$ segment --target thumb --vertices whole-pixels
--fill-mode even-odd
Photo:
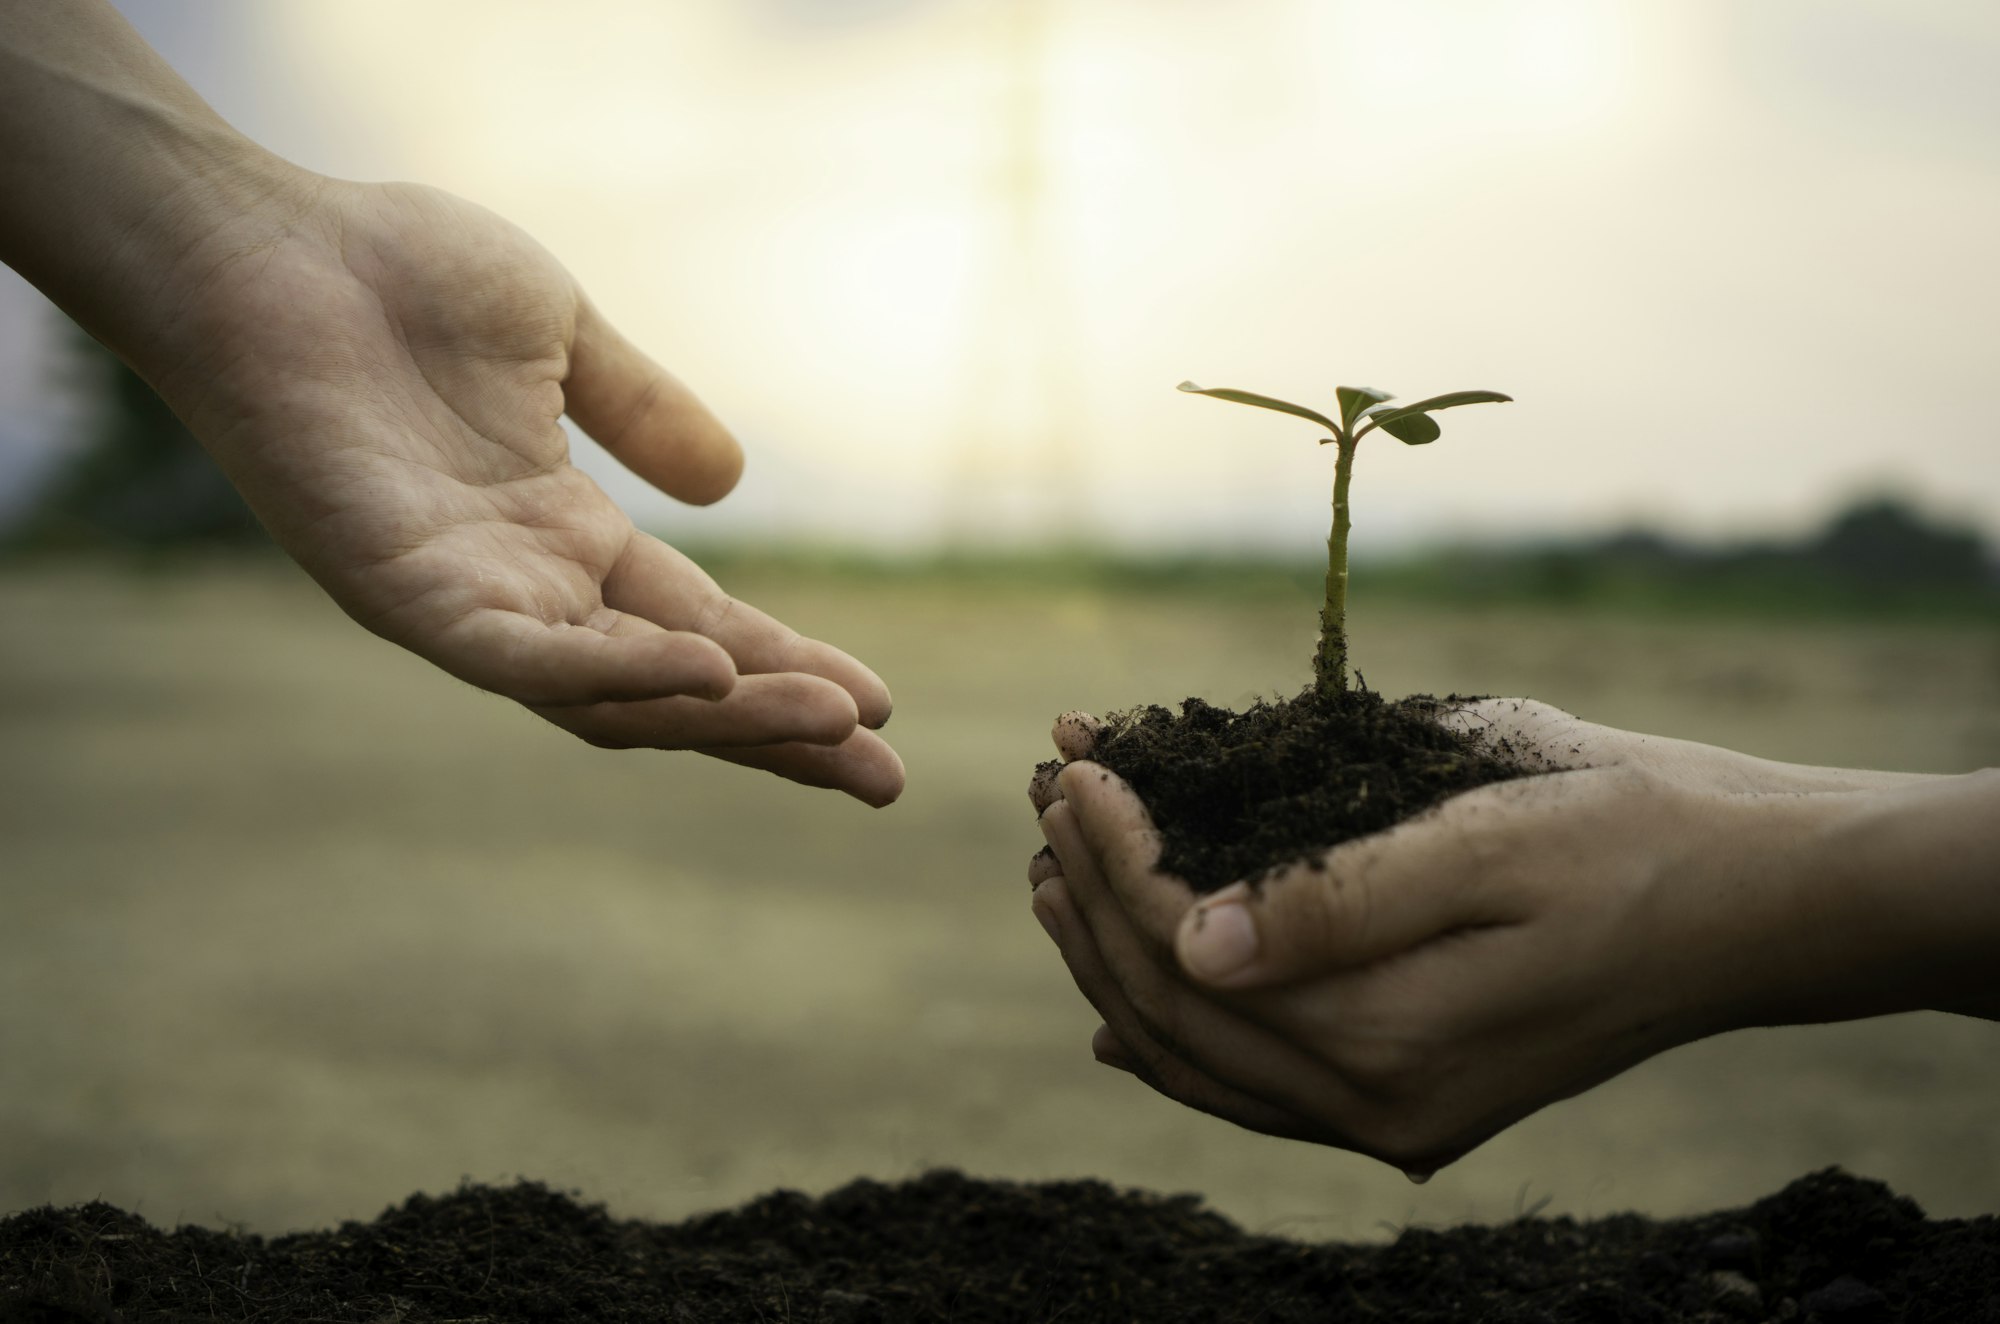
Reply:
[[[569,372],[564,384],[566,413],[587,433],[636,474],[676,499],[699,505],[712,503],[732,491],[743,468],[743,451],[730,433],[690,389],[635,347],[585,298],[580,298]]]
[[[1467,871],[1453,838],[1427,823],[1345,845],[1314,859],[1295,863],[1253,883],[1238,882],[1204,899],[1184,916],[1174,938],[1177,956],[1183,969],[1200,984],[1227,989],[1262,987],[1365,965],[1391,957],[1472,920],[1464,905]]]

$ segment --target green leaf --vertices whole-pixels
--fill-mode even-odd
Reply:
[[[1441,432],[1440,426],[1427,414],[1419,413],[1396,418],[1379,424],[1383,429],[1406,444],[1413,445],[1427,444],[1437,439]]]
[[[1407,435],[1395,426],[1405,420],[1424,416],[1435,411],[1476,403],[1511,402],[1512,397],[1497,392],[1473,390],[1449,393],[1394,407],[1377,406],[1363,413],[1367,424],[1356,434],[1357,438],[1373,427],[1380,426],[1408,444],[1423,444],[1436,439],[1439,434],[1433,421],[1428,432],[1420,426]]]
[[[1343,427],[1353,429],[1359,415],[1367,408],[1392,399],[1392,394],[1372,388],[1340,386],[1336,388],[1336,395],[1339,401]]]
[[[1340,429],[1332,420],[1313,410],[1263,395],[1226,388],[1204,388],[1185,380],[1177,387],[1180,391],[1208,396],[1285,413],[1319,423],[1331,432],[1339,433]]]

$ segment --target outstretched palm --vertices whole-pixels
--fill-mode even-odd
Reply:
[[[679,499],[706,504],[729,492],[741,469],[741,451],[697,398],[609,327],[553,257],[504,221],[447,195],[416,187],[328,184],[281,240],[217,250],[208,260],[202,298],[174,334],[185,350],[155,380],[222,462],[273,534],[357,621],[468,681],[516,700],[598,745],[694,748],[885,804],[901,790],[901,763],[870,729],[888,718],[889,693],[861,663],[727,596],[693,562],[641,531],[570,459],[558,418],[565,412],[640,475]]]

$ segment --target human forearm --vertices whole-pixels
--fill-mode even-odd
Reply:
[[[1799,874],[1823,891],[1824,902],[1811,913],[1816,930],[1811,948],[1834,981],[1823,1003],[1826,1020],[1926,1008],[2000,1019],[2000,877],[2000,769],[1839,797],[1801,856]]]
[[[597,745],[697,749],[885,805],[902,789],[901,762],[873,732],[890,714],[887,688],[860,662],[731,599],[690,561],[643,533],[570,459],[564,414],[666,494],[700,504],[725,496],[742,470],[739,445],[694,393],[623,337],[550,254],[504,220],[433,189],[334,182],[287,164],[234,132],[102,0],[7,0],[0,4],[0,255],[139,371],[200,439],[276,539],[359,622],[465,680],[511,698]]]
[[[21,3],[0,8],[0,159],[8,162],[6,187],[0,190],[0,258],[151,377],[169,369],[190,318],[205,256],[264,243],[302,209],[314,190],[311,176],[265,152],[226,124],[147,44],[105,0],[65,0],[61,3]]]

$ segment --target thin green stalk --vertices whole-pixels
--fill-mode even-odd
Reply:
[[[1337,457],[1333,496],[1333,519],[1328,541],[1328,560],[1319,647],[1315,662],[1316,686],[1323,694],[1347,689],[1347,647],[1345,623],[1348,576],[1348,542],[1350,527],[1349,491],[1356,441],[1344,432],[1336,435]]]
[[[1353,461],[1360,437],[1379,428],[1407,445],[1420,446],[1436,440],[1441,430],[1431,414],[1464,405],[1508,401],[1511,397],[1493,391],[1459,391],[1430,397],[1408,404],[1388,408],[1392,395],[1372,388],[1338,386],[1339,421],[1317,411],[1269,396],[1230,388],[1206,388],[1184,380],[1177,389],[1287,414],[1319,425],[1332,434],[1320,443],[1337,445],[1332,527],[1328,540],[1328,560],[1319,644],[1314,660],[1315,690],[1322,695],[1338,695],[1348,689],[1348,649],[1345,625],[1348,581],[1349,491]]]

